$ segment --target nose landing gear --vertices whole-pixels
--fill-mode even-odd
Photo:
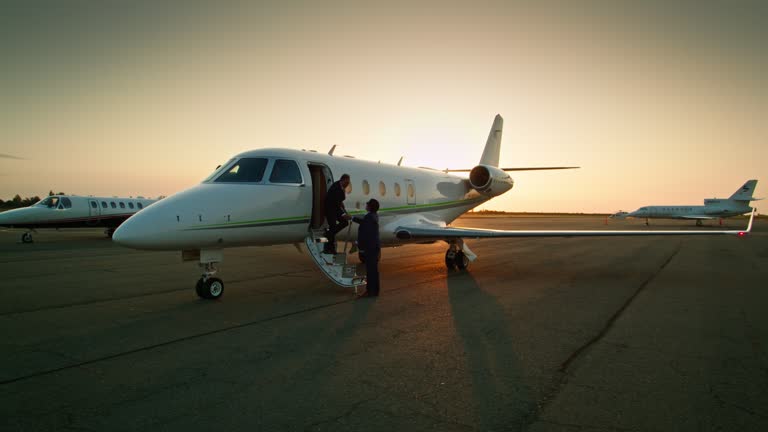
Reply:
[[[200,278],[196,283],[195,288],[196,293],[200,298],[212,300],[219,299],[223,294],[224,288],[224,284],[222,280],[213,276],[217,274],[218,270],[215,265],[223,260],[223,252],[219,249],[201,250],[182,250],[182,261],[198,261],[200,267],[204,270]]]
[[[224,288],[224,284],[222,280],[212,276],[216,274],[217,270],[213,263],[200,264],[206,269],[196,284],[196,292],[198,296],[204,299],[219,299],[223,294]]]
[[[20,239],[22,243],[33,243],[33,239],[32,234],[31,232],[26,232],[21,235],[21,239]]]

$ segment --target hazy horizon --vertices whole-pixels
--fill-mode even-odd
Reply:
[[[577,165],[580,170],[512,173],[516,188],[480,208],[524,212],[613,212],[653,204],[701,204],[703,199],[729,196],[748,179],[768,180],[768,127],[764,119],[768,106],[767,3],[758,1],[592,2],[543,1],[378,3],[354,2],[227,2],[7,1],[0,6],[0,87],[0,199],[44,195],[51,189],[80,195],[167,196],[196,184],[236,153],[262,147],[305,148],[325,152],[335,143],[337,153],[394,163],[404,155],[404,165],[468,169],[478,161],[495,113],[505,117],[501,166]],[[756,196],[766,196],[758,182]]]

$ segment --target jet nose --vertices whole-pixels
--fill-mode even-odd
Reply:
[[[135,222],[136,216],[134,216],[122,223],[114,232],[112,236],[112,241],[122,246],[137,249],[141,249],[143,236],[142,231]]]

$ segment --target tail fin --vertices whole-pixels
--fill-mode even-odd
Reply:
[[[481,158],[479,164],[484,165],[489,165],[495,167],[499,167],[500,149],[503,125],[503,118],[497,114],[495,118],[487,139],[485,147]]]
[[[747,181],[744,185],[735,192],[729,199],[737,201],[750,201],[754,200],[752,196],[756,186],[757,180],[753,179]]]

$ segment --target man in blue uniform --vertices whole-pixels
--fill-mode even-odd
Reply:
[[[336,254],[336,248],[335,235],[348,226],[350,217],[347,213],[343,202],[346,197],[345,190],[348,186],[350,182],[350,176],[344,173],[337,182],[334,182],[327,192],[325,199],[325,210],[328,227],[326,234],[327,242],[322,253],[332,254]]]
[[[378,264],[380,257],[381,246],[379,232],[379,221],[378,217],[379,203],[376,199],[371,199],[366,204],[367,213],[364,217],[354,216],[353,221],[360,224],[358,231],[358,241],[357,241],[361,259],[365,262],[367,274],[367,286],[366,292],[360,297],[375,297],[379,295],[379,277]]]

